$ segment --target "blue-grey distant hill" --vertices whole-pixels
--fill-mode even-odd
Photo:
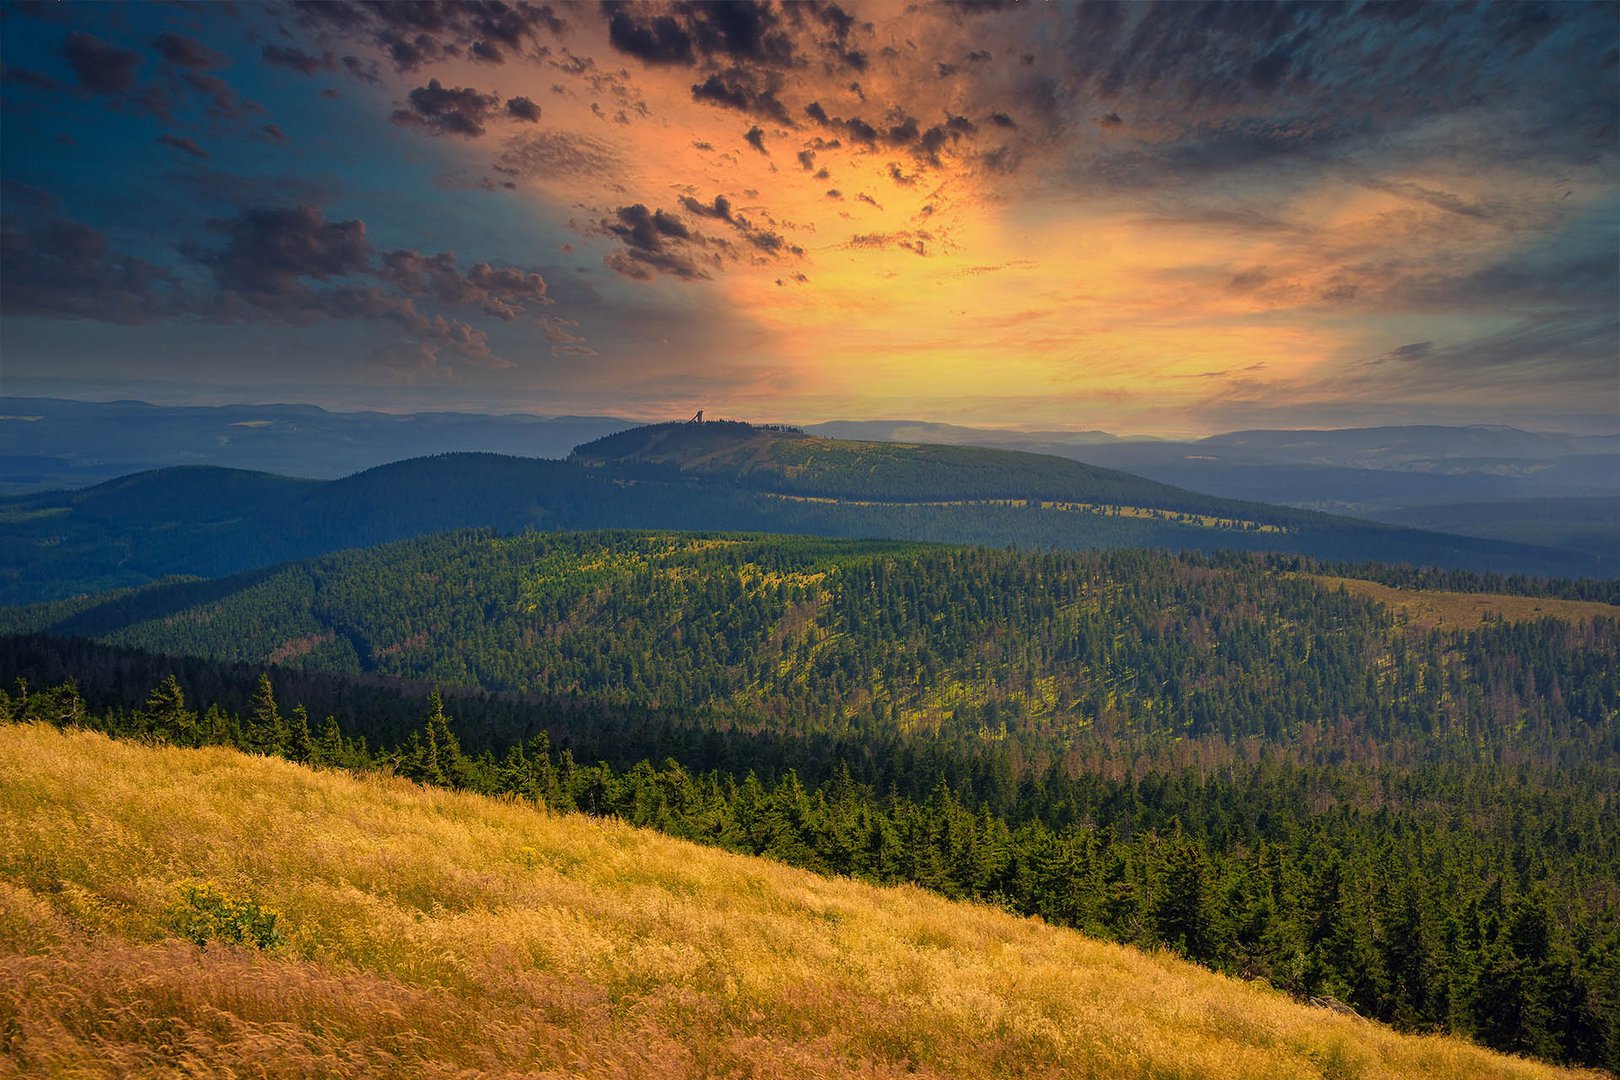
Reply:
[[[451,452],[485,452],[530,457],[562,458],[577,444],[635,425],[636,421],[604,416],[541,416],[430,412],[400,415],[374,412],[341,413],[301,404],[205,406],[160,406],[134,401],[97,402],[12,397],[0,399],[0,495],[85,486],[149,469],[183,465],[216,466],[330,480],[401,459]]]
[[[1295,552],[1326,559],[1371,560],[1568,576],[1610,576],[1613,562],[1529,543],[1453,536],[1208,495],[1060,457],[982,448],[819,439],[801,432],[722,423],[644,426],[585,443],[562,461],[484,454],[454,454],[408,459],[335,480],[300,479],[207,466],[148,471],[88,488],[0,499],[0,603],[36,602],[179,576],[218,577],[353,547],[470,526],[503,531],[615,528],[750,531],[844,537],[928,540],[1022,547],[1218,549]]]

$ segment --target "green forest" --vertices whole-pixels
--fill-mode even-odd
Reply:
[[[1323,584],[1297,561],[1147,552],[1039,552],[717,534],[529,533],[512,536],[466,530],[345,553],[241,578],[160,586],[124,595],[0,612],[0,632],[85,637],[151,652],[389,676],[510,694],[582,696],[651,707],[697,709],[789,732],[916,732],[992,740],[1036,735],[1058,753],[1086,745],[1188,737],[1295,739],[1337,725],[1390,749],[1439,737],[1530,746],[1601,739],[1615,707],[1618,638],[1612,619],[1532,624],[1502,621],[1441,633],[1409,627],[1382,605]]]
[[[1414,1031],[1459,1031],[1493,1047],[1561,1061],[1620,1068],[1620,613],[1606,584],[1315,562],[1291,556],[991,550],[927,544],[706,533],[499,533],[463,530],[215,581],[190,581],[0,612],[0,674],[22,681],[0,701],[8,715],[187,745],[218,743],[335,767],[391,770],[423,782],[532,799],[814,869],[982,900],[1118,941],[1157,947]],[[1343,578],[1467,595],[1503,594],[1587,601],[1579,617],[1491,615],[1439,628],[1332,583]]]

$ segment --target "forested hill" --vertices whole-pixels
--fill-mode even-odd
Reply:
[[[1440,632],[1408,623],[1406,614],[1308,575],[1281,571],[1240,556],[1211,561],[1146,552],[1032,553],[927,545],[708,534],[530,533],[508,537],[478,530],[420,538],[229,579],[160,585],[129,594],[0,612],[0,632],[77,636],[162,653],[385,675],[527,695],[585,695],[628,704],[705,709],[787,731],[850,730],[1045,735],[1065,746],[1080,737],[1195,736],[1294,738],[1308,725],[1338,721],[1385,743],[1446,733],[1474,739],[1602,738],[1620,702],[1620,606],[1593,603],[1564,620],[1512,624],[1500,618]]]
[[[973,448],[839,442],[739,423],[647,427],[580,447],[567,462],[469,453],[410,459],[334,481],[308,481],[216,468],[178,468],[142,473],[87,489],[0,499],[0,603],[25,603],[148,583],[171,575],[222,576],[341,550],[456,528],[479,527],[497,530],[623,528],[744,530],[785,534],[884,538],[1075,550],[1135,547],[1296,552],[1325,559],[1372,560],[1564,576],[1606,576],[1616,569],[1600,561],[1520,543],[1459,537],[1205,496],[1056,457]]]
[[[688,476],[722,477],[757,490],[856,500],[895,501],[1015,499],[1078,500],[1121,506],[1145,507],[1282,525],[1334,520],[1323,515],[1199,494],[1125,473],[1051,455],[975,447],[825,439],[788,428],[765,427],[726,421],[649,425],[610,435],[575,448],[571,460],[594,465],[611,464],[626,472],[643,466],[645,476],[669,475],[657,466]]]

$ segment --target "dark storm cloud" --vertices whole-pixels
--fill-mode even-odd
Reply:
[[[283,67],[303,75],[313,75],[319,72],[336,70],[337,60],[332,51],[328,50],[318,55],[307,52],[295,46],[287,47],[268,44],[261,49],[261,58],[272,65]]]
[[[134,87],[136,68],[141,60],[137,53],[111,44],[88,33],[74,31],[67,35],[62,46],[62,54],[74,72],[79,85],[91,93],[110,94],[126,93]]]
[[[413,0],[409,2],[362,3],[349,0],[307,0],[297,5],[306,24],[323,32],[366,42],[385,53],[398,71],[405,72],[446,57],[469,55],[486,62],[501,63],[512,55],[543,56],[546,41],[566,33],[567,24],[550,4],[487,2],[472,0]]]
[[[836,4],[791,3],[782,5],[745,0],[727,3],[682,2],[667,6],[613,3],[604,6],[611,45],[620,52],[649,65],[698,68],[703,74],[692,85],[693,99],[742,112],[784,127],[793,127],[798,106],[783,99],[788,89],[814,83],[818,71],[827,76],[842,70],[864,71],[868,64],[866,52],[853,43],[856,32],[871,33],[871,23],[861,23]]]
[[[684,280],[704,279],[710,276],[699,260],[714,261],[698,254],[703,242],[678,217],[661,210],[651,211],[640,203],[618,208],[613,218],[600,221],[600,229],[624,242],[624,249],[608,254],[603,264],[632,280],[649,281],[658,273],[666,273]]]
[[[716,195],[711,203],[705,203],[689,196],[682,196],[680,201],[686,211],[698,217],[721,221],[733,227],[747,242],[760,251],[770,255],[789,254],[803,256],[803,248],[791,244],[780,234],[755,224],[748,218],[736,213],[730,201],[724,195]]]
[[[227,238],[222,249],[196,252],[195,259],[209,267],[217,284],[225,289],[251,295],[289,295],[302,287],[304,278],[323,282],[368,271],[373,251],[362,220],[328,222],[317,207],[303,206],[294,208],[252,208],[234,218],[210,220],[209,227]]]
[[[613,47],[648,64],[668,64],[691,65],[694,61],[694,51],[691,37],[677,20],[667,15],[656,16],[644,20],[638,19],[625,9],[613,11],[609,23],[609,40]]]
[[[327,319],[382,321],[408,336],[408,343],[421,343],[470,363],[509,366],[491,350],[485,332],[468,322],[462,313],[474,312],[508,322],[535,315],[550,302],[545,280],[534,270],[479,262],[462,271],[451,253],[428,255],[409,249],[378,251],[361,220],[329,221],[316,206],[256,207],[206,222],[217,243],[182,243],[178,253],[202,274],[191,273],[188,286],[175,271],[114,250],[105,233],[76,222],[51,217],[27,224],[9,216],[4,220],[0,262],[7,284],[0,299],[3,314],[90,319],[130,324],[155,322],[182,316],[214,323],[277,322],[305,324]]]
[[[851,143],[868,147],[876,146],[880,134],[872,125],[857,117],[846,119],[832,117],[818,101],[813,101],[805,107],[805,114],[822,126],[838,132]]]
[[[907,151],[920,164],[935,168],[942,166],[941,151],[975,135],[979,129],[968,117],[946,112],[944,122],[935,123],[924,129],[918,118],[899,106],[891,108],[881,128],[859,117],[835,117],[818,101],[813,101],[804,107],[804,114],[821,127],[837,133],[852,145],[869,149],[886,146]]]
[[[761,77],[742,69],[734,68],[724,73],[711,74],[703,83],[693,85],[691,89],[693,100],[710,103],[765,117],[787,127],[796,127],[787,109],[776,96],[777,88],[769,85],[769,78],[761,87]]]
[[[437,79],[432,79],[427,86],[413,89],[408,96],[408,108],[396,110],[393,114],[394,122],[406,125],[422,125],[442,134],[476,137],[485,134],[485,122],[494,114],[500,103],[500,97],[467,87],[443,87]]]
[[[56,219],[27,225],[10,217],[0,219],[0,262],[6,285],[0,292],[0,315],[99,320],[132,326],[169,317],[179,309],[179,284],[171,273],[143,259],[113,251],[105,234],[78,222]]]
[[[775,4],[735,0],[724,4],[680,3],[665,11],[638,4],[613,4],[609,9],[609,41],[618,50],[648,63],[691,66],[705,60],[723,64],[763,64],[789,68],[796,59],[794,43]]]
[[[218,321],[276,320],[297,323],[319,319],[380,320],[396,325],[416,341],[453,353],[469,363],[509,366],[491,352],[485,332],[462,319],[421,309],[420,302],[478,311],[509,322],[549,302],[545,280],[535,271],[478,263],[461,273],[452,254],[427,255],[408,249],[383,252],[373,248],[362,220],[328,221],[316,206],[250,208],[231,218],[210,220],[209,229],[225,237],[222,247],[187,246],[183,254],[209,270],[215,290],[205,314]]]
[[[508,100],[506,104],[506,111],[509,116],[527,122],[535,123],[541,119],[541,108],[528,97],[518,96]]]

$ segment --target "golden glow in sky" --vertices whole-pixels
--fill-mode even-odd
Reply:
[[[252,70],[281,149],[257,171],[307,178],[308,195],[271,182],[166,246],[182,253],[176,316],[289,330],[310,352],[351,356],[347,363],[290,362],[284,382],[373,383],[472,405],[656,417],[697,408],[758,419],[917,418],[986,425],[1192,434],[1235,427],[1406,421],[1598,422],[1618,410],[1615,10],[1574,4],[1533,20],[1522,9],[1335,5],[972,4],[527,5],[496,16],[447,5],[252,10],[244,25],[193,24],[216,63],[163,53],[173,88]],[[273,282],[233,268],[274,252],[339,243],[343,224],[364,221],[365,246],[336,272],[314,255]],[[159,135],[169,167],[224,173],[226,155],[191,129]],[[93,48],[73,68],[83,99],[102,93],[112,111],[134,111],[144,84],[99,76]],[[383,268],[387,252],[449,253],[456,277]],[[292,243],[287,219],[252,214],[269,192],[319,211]],[[365,341],[359,322],[390,323],[395,341]],[[541,275],[535,289],[475,269]],[[371,159],[335,163],[360,142]],[[312,325],[341,323],[324,341]]]

